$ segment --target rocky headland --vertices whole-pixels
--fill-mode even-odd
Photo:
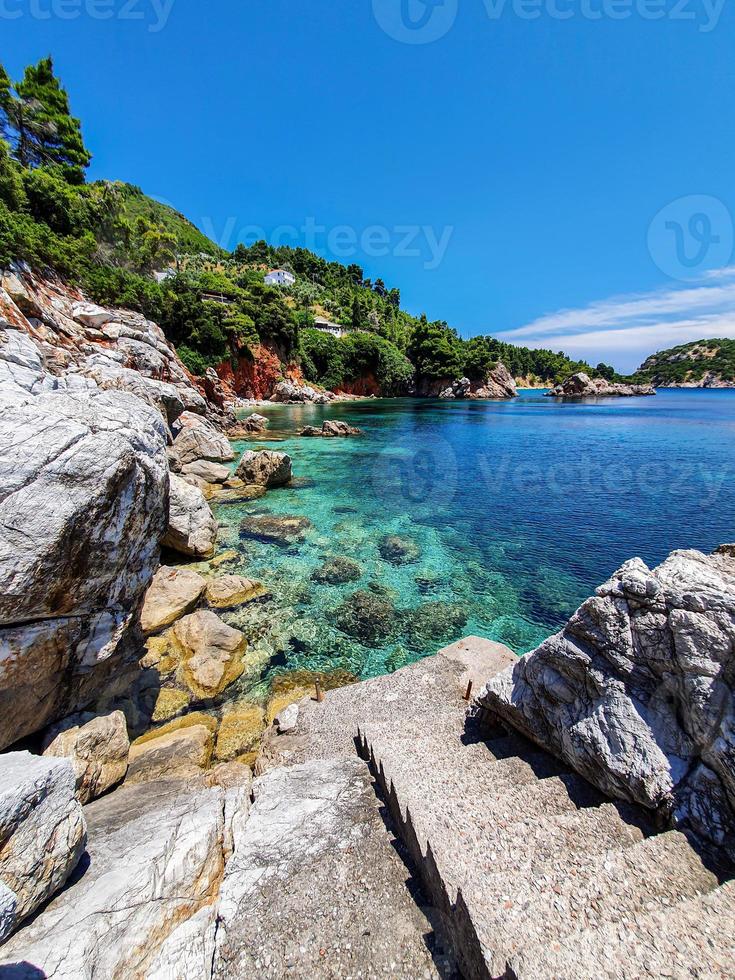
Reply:
[[[549,397],[572,398],[607,397],[625,397],[654,396],[656,392],[652,384],[631,384],[610,382],[602,378],[591,379],[584,371],[571,376],[560,384],[552,388],[545,394]]]

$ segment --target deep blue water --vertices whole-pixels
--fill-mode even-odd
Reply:
[[[256,502],[218,507],[223,547],[236,547],[242,555],[240,570],[271,585],[275,599],[230,617],[256,634],[261,678],[274,668],[347,669],[363,677],[391,670],[470,632],[501,640],[521,653],[559,629],[578,604],[626,560],[637,555],[653,566],[675,548],[711,549],[735,537],[735,392],[671,390],[652,398],[561,402],[530,390],[511,402],[448,402],[413,400],[374,400],[325,406],[276,406],[261,411],[271,419],[269,438],[284,438],[281,444],[260,440],[246,446],[285,449],[293,458],[294,473],[306,485],[271,492]],[[284,546],[240,537],[242,519],[264,513],[309,517],[313,526],[302,541]],[[337,586],[318,584],[310,576],[329,556],[347,556],[360,563],[360,581]],[[364,437],[338,440],[295,438],[297,429],[336,417],[363,428]],[[354,630],[349,604],[356,589],[378,598],[375,623]],[[381,557],[380,543],[386,533],[410,540],[416,560],[397,566]]]

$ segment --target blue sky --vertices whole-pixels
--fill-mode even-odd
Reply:
[[[258,234],[290,244],[308,244],[327,257],[360,262],[370,276],[400,287],[405,307],[450,322],[465,336],[486,332],[632,368],[651,350],[706,335],[735,336],[735,275],[731,275],[735,182],[734,75],[735,5],[719,0],[433,0],[428,8],[422,0],[220,0],[208,6],[194,0],[0,0],[1,59],[13,75],[27,63],[51,52],[95,156],[90,176],[125,179],[174,205],[227,248]]]

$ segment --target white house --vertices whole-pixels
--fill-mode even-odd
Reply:
[[[332,322],[322,317],[314,317],[314,328],[321,331],[327,332],[337,337],[343,336],[346,331],[338,324]]]
[[[275,269],[267,273],[264,277],[264,283],[271,285],[283,285],[290,286],[294,284],[297,278],[291,273],[282,269]]]

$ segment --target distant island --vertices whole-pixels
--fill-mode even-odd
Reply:
[[[634,380],[640,383],[649,382],[656,387],[669,388],[735,388],[735,339],[711,339],[693,342],[656,353],[649,357],[636,373]]]

